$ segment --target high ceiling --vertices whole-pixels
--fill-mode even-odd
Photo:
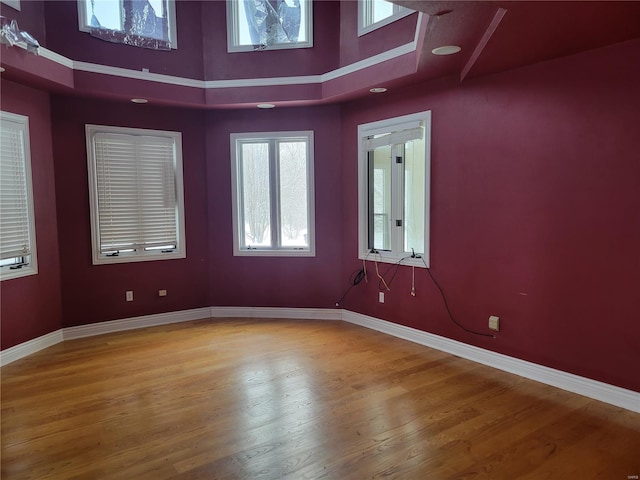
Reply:
[[[436,78],[449,75],[458,75],[462,79],[493,73],[560,57],[640,37],[640,1],[453,1],[391,0],[395,3],[428,14],[428,24],[421,56],[418,76],[422,79]],[[461,52],[444,59],[431,55],[432,49],[445,45],[456,45],[462,47]]]

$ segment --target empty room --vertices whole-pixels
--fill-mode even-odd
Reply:
[[[640,1],[214,0],[0,0],[0,212],[1,470],[2,479],[290,479],[297,480],[428,479],[639,479],[640,467]]]

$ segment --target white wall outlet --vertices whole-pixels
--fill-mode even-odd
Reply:
[[[158,296],[161,297],[167,296],[167,291],[166,289],[162,289],[158,291]]]
[[[379,292],[379,301],[380,303],[384,303],[385,299],[384,298],[384,292]]]
[[[133,296],[133,291],[126,291],[126,301],[131,302],[129,301],[133,301],[134,297]]]
[[[489,329],[496,331],[499,331],[499,317],[495,316],[490,316],[489,319]]]

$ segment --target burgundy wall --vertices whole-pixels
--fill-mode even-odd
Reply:
[[[381,102],[362,101],[348,106],[343,117],[343,278],[360,265],[357,259],[356,125],[422,110],[432,110],[432,138],[431,247],[432,271],[444,289],[455,317],[469,328],[485,331],[489,315],[501,316],[501,331],[495,340],[467,334],[448,321],[442,301],[423,268],[416,271],[416,298],[410,296],[411,268],[402,267],[382,305],[377,302],[377,281],[355,287],[345,301],[345,308],[462,341],[569,372],[639,391],[640,292],[640,175],[638,121],[640,73],[640,41],[636,41],[446,87],[426,84],[386,97]]]
[[[194,79],[203,79],[203,58],[200,2],[184,1],[176,1],[178,48],[170,51],[160,51],[113,43],[95,38],[88,33],[79,31],[77,1],[68,1],[46,0],[45,11],[47,28],[46,47],[73,60],[131,69],[140,71],[144,68],[148,68],[150,72]]]
[[[62,325],[60,293],[60,266],[59,262],[54,178],[54,164],[52,152],[51,125],[49,94],[10,82],[1,80],[2,110],[28,116],[30,131],[30,144],[38,268],[38,274],[0,282],[1,308],[1,348],[5,349],[60,329]]]
[[[268,306],[333,308],[340,292],[341,242],[341,196],[338,186],[340,167],[340,108],[333,106],[324,107],[263,110],[239,110],[227,112],[209,112],[207,118],[207,137],[208,187],[211,305],[228,306]],[[291,131],[314,130],[314,142],[316,257],[259,257],[233,256],[231,193],[230,133]]]
[[[62,299],[64,326],[70,326],[208,306],[208,270],[206,183],[206,170],[204,146],[204,112],[168,109],[146,105],[123,104],[58,96],[53,96],[52,101],[54,148],[62,281]],[[86,150],[84,124],[95,124],[177,131],[182,131],[187,259],[183,259],[106,265],[92,265]],[[134,290],[134,302],[125,302],[125,290]],[[158,289],[168,289],[168,297],[158,297]]]
[[[16,20],[21,31],[26,31],[36,39],[41,46],[46,46],[46,31],[44,11],[44,4],[40,1],[20,1],[20,11],[0,2],[0,14],[10,20]]]

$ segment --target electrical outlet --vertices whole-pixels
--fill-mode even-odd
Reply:
[[[162,289],[158,291],[158,296],[161,297],[167,296],[167,291],[166,289]]]
[[[495,316],[490,316],[489,319],[489,329],[496,331],[499,331],[499,317]]]
[[[134,297],[133,296],[133,291],[126,291],[126,301],[128,302],[133,301]]]
[[[379,292],[379,303],[384,303],[385,299],[384,297],[384,295],[385,297],[384,292]]]

